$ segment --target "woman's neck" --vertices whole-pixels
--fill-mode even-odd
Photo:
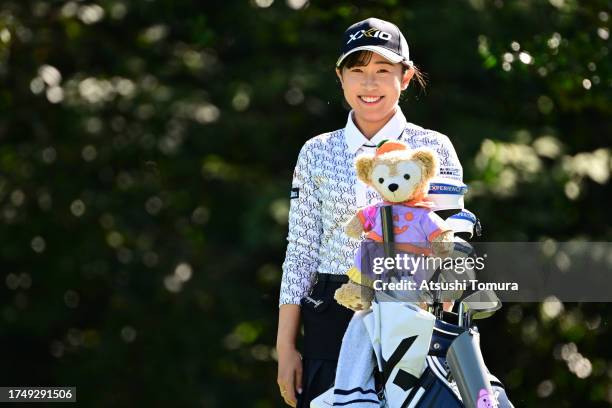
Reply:
[[[374,122],[368,121],[362,119],[357,117],[353,111],[353,115],[352,113],[353,121],[356,126],[365,137],[369,140],[381,130],[391,119],[396,113],[396,108],[385,118],[379,121]]]

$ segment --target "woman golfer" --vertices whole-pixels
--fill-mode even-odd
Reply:
[[[423,85],[422,76],[409,57],[408,43],[396,25],[376,18],[370,18],[350,26],[345,32],[336,70],[346,100],[352,109],[344,128],[319,135],[307,141],[300,151],[293,176],[290,205],[288,242],[280,292],[277,344],[278,360],[278,383],[282,397],[289,406],[309,407],[310,401],[333,385],[342,338],[353,312],[337,304],[333,298],[334,291],[347,281],[345,273],[352,265],[355,251],[359,244],[344,234],[343,225],[358,208],[380,201],[379,195],[357,179],[354,168],[354,159],[358,154],[373,152],[379,142],[385,139],[402,141],[412,148],[428,147],[437,153],[440,165],[437,176],[447,184],[462,185],[462,168],[452,144],[446,136],[408,122],[398,104],[401,92],[415,79]],[[434,200],[436,210],[462,207],[460,194],[452,193],[447,196],[436,194]],[[296,339],[301,320],[304,327],[303,349],[301,355],[296,348]]]

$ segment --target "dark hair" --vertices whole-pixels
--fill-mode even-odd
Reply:
[[[342,69],[345,67],[349,69],[358,66],[363,66],[368,65],[372,58],[373,52],[368,50],[361,50],[348,55],[342,62],[338,68],[342,73]],[[423,91],[424,91],[427,83],[426,74],[419,69],[415,64],[412,67],[415,70],[414,77]],[[411,68],[409,65],[402,64],[402,75]]]

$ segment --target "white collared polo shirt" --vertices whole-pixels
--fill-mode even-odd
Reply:
[[[385,139],[402,141],[412,148],[426,147],[436,152],[439,160],[436,183],[449,189],[462,187],[462,168],[454,148],[447,136],[407,122],[399,106],[397,112],[377,134],[368,140],[353,123],[351,110],[345,128],[316,136],[305,143],[299,154],[293,177],[290,204],[288,242],[282,277],[279,304],[299,304],[301,299],[308,294],[314,282],[316,273],[344,274],[352,265],[359,241],[352,239],[345,234],[343,226],[359,208],[383,200],[377,192],[357,179],[354,163],[356,156],[362,153],[374,153],[377,144]],[[436,205],[435,209],[450,208],[446,205]],[[436,204],[436,193],[432,197]]]

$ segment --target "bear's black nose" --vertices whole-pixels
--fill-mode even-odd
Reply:
[[[393,183],[388,186],[388,187],[391,192],[395,192],[399,187],[396,183]]]

